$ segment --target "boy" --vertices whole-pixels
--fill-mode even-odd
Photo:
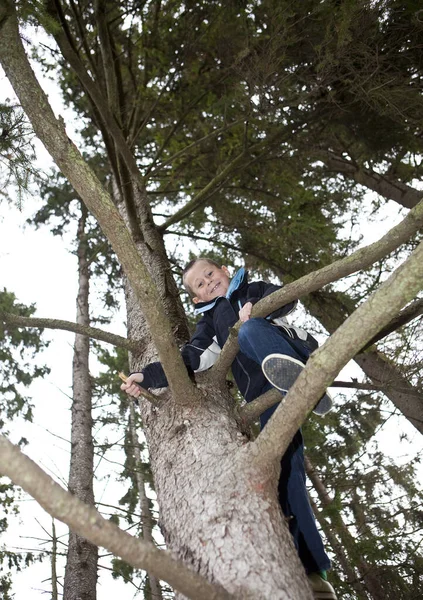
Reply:
[[[285,393],[290,388],[299,374],[312,351],[317,348],[317,341],[304,330],[289,325],[284,317],[294,309],[296,301],[279,309],[264,319],[250,318],[253,305],[262,298],[277,290],[278,286],[260,281],[248,283],[247,273],[242,268],[231,281],[228,269],[206,258],[199,257],[188,264],[184,270],[183,281],[196,306],[195,314],[203,314],[189,343],[184,346],[181,352],[188,371],[199,372],[211,367],[227,339],[231,327],[239,320],[243,322],[238,335],[240,350],[232,365],[232,371],[239,390],[247,401],[252,401],[273,386]],[[289,527],[300,558],[309,577],[316,600],[337,600],[332,586],[326,581],[326,570],[330,568],[330,561],[325,552],[308,499],[305,481],[302,434],[298,431],[282,459],[279,486],[279,499],[284,516],[289,517]],[[144,368],[142,373],[131,374],[120,388],[136,398],[140,395],[139,385],[147,389],[165,387],[167,381],[160,363],[151,363]],[[316,414],[325,414],[333,406],[330,398],[326,393],[315,408]],[[260,416],[261,428],[265,425],[275,410],[275,405]]]

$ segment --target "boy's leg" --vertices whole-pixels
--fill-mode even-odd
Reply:
[[[300,340],[289,339],[281,333],[278,328],[265,319],[261,318],[252,318],[243,323],[239,331],[238,338],[241,351],[261,366],[262,362],[269,354],[278,353],[284,354],[300,361],[304,364],[310,354],[310,349]]]
[[[282,391],[287,391],[293,384],[300,373],[309,356],[311,351],[306,344],[300,340],[290,339],[275,326],[265,319],[259,318],[251,318],[241,326],[238,337],[241,352],[261,366],[265,375],[272,385]],[[333,402],[326,392],[313,411],[319,415],[323,415],[331,410]],[[272,355],[284,355],[279,357],[272,357]]]
[[[330,561],[325,551],[309,501],[305,481],[305,473],[303,453],[302,433],[298,431],[281,460],[281,472],[278,488],[280,505],[283,513],[289,520],[289,528],[294,540],[300,558],[307,573],[323,572],[330,568]],[[251,319],[241,326],[239,334],[240,349],[243,353],[256,362],[261,365],[265,357],[272,353],[281,353],[294,359],[302,364],[306,362],[310,351],[299,341],[293,340],[288,342],[278,329],[263,319]],[[260,418],[262,429],[278,406],[276,405],[263,413]],[[325,589],[321,594],[315,591],[315,598],[334,599],[335,595]],[[271,388],[270,382],[262,388],[261,394]],[[313,583],[313,589],[317,586]]]
[[[321,537],[317,528],[315,518],[309,502],[306,486],[302,433],[298,430],[281,461],[281,474],[278,486],[279,499],[283,512],[289,519],[288,524],[301,561],[307,574],[329,570],[331,565],[330,560],[325,551]]]
[[[321,537],[317,529],[315,518],[310,505],[306,485],[302,433],[298,431],[289,445],[281,460],[281,472],[278,487],[279,500],[283,514],[288,518],[288,525],[300,558],[305,570],[309,573],[328,570],[330,566],[330,561],[325,551]],[[262,430],[277,407],[276,405],[263,413],[260,418],[260,423]],[[268,384],[260,391],[263,393],[272,387]]]

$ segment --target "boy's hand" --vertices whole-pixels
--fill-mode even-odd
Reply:
[[[240,309],[239,314],[239,318],[242,322],[246,322],[250,317],[252,310],[253,304],[250,302],[248,302]]]
[[[122,383],[120,387],[122,391],[124,391],[129,395],[135,398],[139,398],[141,395],[141,391],[137,383],[141,383],[145,376],[141,373],[135,373],[129,376],[128,375],[126,382]]]

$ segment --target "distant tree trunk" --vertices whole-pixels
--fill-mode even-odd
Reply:
[[[310,498],[310,502],[315,516],[321,527],[338,562],[347,578],[347,582],[353,589],[356,595],[355,600],[369,600],[369,597],[364,587],[350,562],[346,552],[342,543],[335,534],[335,527],[324,518],[316,503],[313,498]]]
[[[155,543],[152,532],[153,528],[153,519],[151,513],[149,502],[145,489],[145,484],[142,471],[142,465],[140,447],[135,424],[135,411],[134,404],[130,402],[130,429],[136,468],[136,473],[139,501],[141,512],[142,536],[147,542]],[[149,587],[149,593],[144,592],[145,600],[162,600],[162,592],[159,580],[151,575],[147,574],[147,579]]]
[[[335,516],[331,515],[330,519],[343,545],[343,548],[353,556],[353,561],[357,568],[363,581],[365,586],[369,593],[372,600],[385,600],[385,594],[373,572],[374,568],[373,565],[367,563],[362,557],[357,555],[355,548],[356,544],[354,538],[348,529],[339,512]],[[323,507],[329,507],[333,502],[323,482],[308,457],[305,460],[307,474],[310,479]],[[363,591],[362,585],[356,582],[358,585],[353,585],[354,589]]]
[[[94,452],[92,436],[92,397],[89,370],[89,337],[77,334],[75,338],[73,365],[73,389],[71,443],[71,456],[69,480],[69,490],[87,504],[94,505],[93,478],[93,458]],[[96,600],[98,548],[83,538],[70,532],[64,583],[64,600]],[[78,240],[78,271],[79,283],[77,299],[77,313],[76,320],[78,324],[89,325],[89,268],[87,256],[87,246],[85,234],[85,225],[87,217],[87,209],[81,203],[81,216],[79,220],[77,236]]]
[[[52,600],[58,600],[57,572],[56,566],[57,558],[57,540],[55,524],[54,519],[52,519],[52,544],[51,567],[52,591]]]

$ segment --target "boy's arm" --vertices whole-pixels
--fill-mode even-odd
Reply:
[[[203,317],[198,323],[193,336],[190,341],[181,350],[181,355],[189,373],[191,374],[205,370],[211,367],[217,359],[221,349],[216,342],[214,329],[211,324],[211,320]],[[142,379],[134,382],[146,389],[167,387],[168,383],[164,371],[160,362],[154,362],[149,364],[139,373],[130,374],[130,378],[134,375],[143,375]]]

